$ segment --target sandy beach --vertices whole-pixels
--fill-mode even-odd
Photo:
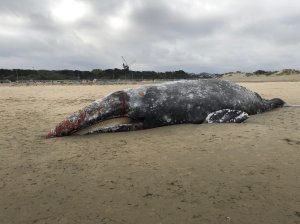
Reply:
[[[269,112],[252,116],[243,124],[187,124],[130,132],[45,139],[47,132],[66,116],[108,93],[135,85],[37,86],[2,86],[0,89],[0,223],[8,224],[89,223],[93,224],[108,223],[234,223],[238,224],[269,223],[300,223],[300,108],[285,107]],[[286,79],[270,82],[266,80],[239,83],[266,98],[279,97],[291,104],[300,104],[300,82]]]

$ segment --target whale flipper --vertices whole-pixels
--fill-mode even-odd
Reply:
[[[249,118],[249,115],[246,113],[242,111],[238,110],[223,109],[210,113],[206,118],[206,122],[209,123],[240,123],[244,121]]]
[[[121,132],[132,131],[139,130],[143,128],[143,124],[138,122],[134,122],[132,123],[126,124],[122,124],[105,127],[100,128],[92,130],[85,130],[77,132],[74,134],[81,135],[87,135],[97,133],[104,133]]]
[[[134,128],[133,124],[119,124],[121,125],[112,126],[99,129],[94,131],[90,131],[86,133],[84,133],[84,135],[89,134],[100,133],[104,133],[121,132],[130,131],[134,130]]]

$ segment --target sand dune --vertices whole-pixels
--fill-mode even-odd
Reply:
[[[225,75],[220,79],[237,82],[299,82],[300,80],[300,74],[289,74],[283,75],[279,73],[280,74],[266,75],[255,75],[253,74],[249,76],[245,73],[234,73],[226,75]]]
[[[46,139],[42,137],[58,122],[70,113],[111,92],[128,86],[0,86],[0,199],[0,223],[10,224],[17,223],[175,223],[300,223],[300,138],[300,108],[283,108],[266,113],[252,116],[243,124],[206,124],[198,125],[186,124],[132,132]],[[300,93],[299,82],[283,82],[240,83],[267,98],[279,97],[292,104],[300,104]]]

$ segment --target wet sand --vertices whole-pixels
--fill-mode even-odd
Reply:
[[[124,85],[115,86],[0,86],[0,224],[63,223],[193,223],[300,223],[300,108],[283,108],[250,117],[244,124],[205,124],[197,125],[189,124],[172,126],[133,132],[64,137],[45,140],[41,137],[68,114],[113,91],[129,87]],[[300,82],[284,82],[240,83],[267,98],[279,97],[292,104],[300,104]]]

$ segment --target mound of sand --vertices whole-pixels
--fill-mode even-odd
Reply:
[[[241,72],[234,72],[228,73],[222,76],[221,79],[230,81],[239,82],[292,82],[299,82],[300,80],[300,73],[298,70],[288,69],[284,69],[284,70],[266,73],[266,74],[245,73]]]

